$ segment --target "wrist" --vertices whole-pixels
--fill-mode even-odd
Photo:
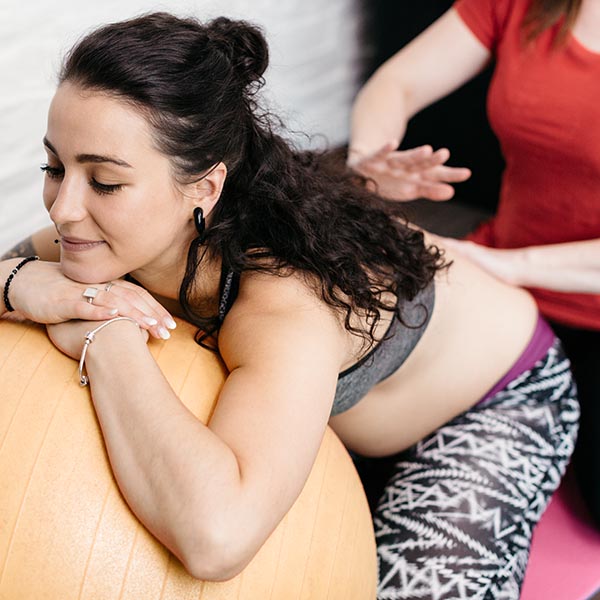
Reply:
[[[516,286],[523,287],[531,287],[531,280],[530,275],[531,271],[534,267],[533,262],[533,257],[530,248],[521,248],[511,250],[512,256],[512,271],[511,283]]]
[[[347,155],[346,164],[349,168],[353,166],[363,158],[367,156],[367,152],[362,148],[353,145],[348,147],[347,151]]]
[[[0,295],[2,304],[1,306],[2,310],[1,314],[11,313],[15,311],[15,307],[11,301],[9,294],[14,297],[15,283],[15,279],[19,280],[18,276],[21,269],[31,262],[39,260],[38,256],[34,255],[26,258],[19,257],[2,261],[2,277],[3,283]]]
[[[115,364],[121,364],[134,354],[137,348],[146,346],[147,333],[140,329],[138,324],[134,320],[127,317],[117,317],[104,322],[85,334],[80,360],[79,367],[80,384],[84,387],[88,382],[88,378],[84,375],[84,371],[94,370],[99,365],[107,363],[114,367]]]
[[[3,290],[7,280],[11,272],[22,259],[23,258],[13,258],[4,260],[0,264],[0,290]],[[3,314],[7,312],[4,302],[3,295],[4,294],[0,293],[0,314]]]
[[[127,320],[124,320],[112,323],[104,329],[96,334],[94,341],[89,347],[86,362],[96,360],[107,354],[121,354],[132,350],[138,345],[145,346],[144,332],[137,323]]]

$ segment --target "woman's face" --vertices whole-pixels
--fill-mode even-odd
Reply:
[[[48,157],[43,195],[45,205],[60,235],[62,271],[69,277],[83,283],[102,282],[131,273],[142,281],[162,280],[163,289],[168,280],[179,281],[184,268],[187,249],[195,231],[192,220],[193,202],[175,182],[170,161],[154,147],[150,127],[142,114],[126,103],[103,93],[84,90],[70,83],[64,83],[59,87],[50,107],[47,132],[44,141]]]

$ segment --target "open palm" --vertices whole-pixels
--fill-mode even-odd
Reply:
[[[432,147],[427,145],[404,151],[395,150],[393,144],[386,144],[376,152],[366,155],[354,150],[350,150],[347,164],[352,169],[371,180],[374,192],[385,198],[401,201],[408,201],[420,198],[441,201],[450,199],[454,194],[454,188],[450,184],[464,181],[471,176],[470,169],[445,166],[450,154],[445,147],[434,152]]]

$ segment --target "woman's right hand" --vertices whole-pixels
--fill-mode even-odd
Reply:
[[[119,315],[132,318],[154,337],[164,339],[169,337],[168,329],[174,329],[175,323],[168,311],[145,290],[139,286],[123,280],[86,284],[73,281],[62,274],[59,262],[34,261],[24,266],[15,276],[11,282],[9,290],[9,297],[16,316],[45,324],[60,323],[75,319],[90,321],[103,321]],[[83,294],[87,288],[94,288],[98,291],[91,304]]]
[[[427,145],[404,151],[397,151],[394,143],[388,143],[376,151],[367,155],[351,148],[348,156],[347,165],[358,173],[375,182],[372,191],[385,198],[400,201],[407,201],[423,198],[438,201],[448,200],[454,196],[454,188],[449,184],[465,181],[472,175],[470,169],[445,166],[450,154],[449,149],[443,148],[433,151],[432,147]]]

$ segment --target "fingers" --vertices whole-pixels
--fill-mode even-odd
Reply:
[[[146,290],[128,282],[119,282],[111,287],[109,291],[104,290],[100,302],[110,303],[118,308],[119,314],[123,316],[128,316],[136,320],[143,329],[147,329],[151,335],[157,338],[166,339],[170,337],[169,329],[174,329],[177,325],[171,316],[160,303],[155,300]]]
[[[360,155],[357,150],[353,158],[355,170],[372,179],[378,184],[373,191],[386,198],[398,200],[411,200],[420,197],[435,201],[445,201],[454,197],[455,191],[451,184],[463,182],[471,176],[471,171],[467,168],[444,166],[450,156],[448,148],[441,148],[435,151],[429,144],[407,150],[397,151],[391,142],[384,145],[377,151],[369,155]]]
[[[471,175],[471,170],[467,168],[450,167],[444,166],[441,166],[432,168],[428,176],[429,178],[438,181],[442,181],[456,183],[466,181]]]
[[[385,159],[389,153],[394,151],[396,147],[392,142],[387,142],[378,150],[372,154],[365,157],[368,160],[372,160],[376,161]]]
[[[441,183],[459,183],[468,179],[471,175],[471,170],[464,168],[459,168],[438,166],[420,171],[414,171],[408,172],[395,169],[388,173],[388,176],[393,177],[406,182],[412,182],[416,184],[423,183],[430,183],[434,184]]]
[[[397,148],[398,143],[394,141],[388,141],[375,152],[369,153],[356,148],[350,148],[348,152],[347,166],[354,169],[364,168],[366,167],[370,168],[385,160],[386,156]]]
[[[443,148],[433,152],[431,146],[424,146],[412,150],[400,152],[395,152],[388,155],[386,161],[393,173],[397,168],[399,172],[395,174],[406,176],[406,171],[413,173],[420,174],[424,177],[438,181],[455,182],[463,182],[471,176],[471,170],[467,168],[457,167],[443,166],[450,157],[449,149]]]
[[[58,323],[73,319],[93,321],[99,321],[111,319],[118,315],[118,309],[110,306],[97,306],[89,303],[80,298],[66,303],[62,303],[62,309],[61,313],[49,321],[52,323]]]
[[[454,197],[455,193],[455,188],[449,183],[458,183],[464,181],[470,177],[471,171],[465,168],[441,167],[437,167],[427,172],[422,174],[422,179],[417,184],[418,196],[434,201],[446,201]]]
[[[154,337],[167,340],[170,336],[169,329],[173,329],[177,326],[170,314],[146,290],[128,282],[119,280],[111,286],[97,286],[98,291],[93,299],[93,303],[88,303],[83,297],[75,310],[78,311],[78,318],[93,320],[99,320],[113,317],[117,315],[130,317],[135,320],[142,329],[146,330]]]
[[[454,196],[455,192],[454,188],[450,185],[445,183],[431,182],[427,182],[417,185],[417,196],[419,197],[428,199],[434,201],[444,201],[449,200]]]
[[[435,152],[432,147],[428,145],[424,145],[416,148],[388,153],[386,159],[390,168],[403,169],[422,169],[437,165],[445,161],[444,154],[450,155],[446,149],[441,149]]]
[[[395,150],[392,143],[388,143],[370,155],[354,156],[351,166],[364,174],[384,174],[396,177],[407,177],[412,173],[420,173],[443,164],[448,160],[450,153],[448,149],[442,148],[434,152],[430,144],[411,149],[399,151]]]

